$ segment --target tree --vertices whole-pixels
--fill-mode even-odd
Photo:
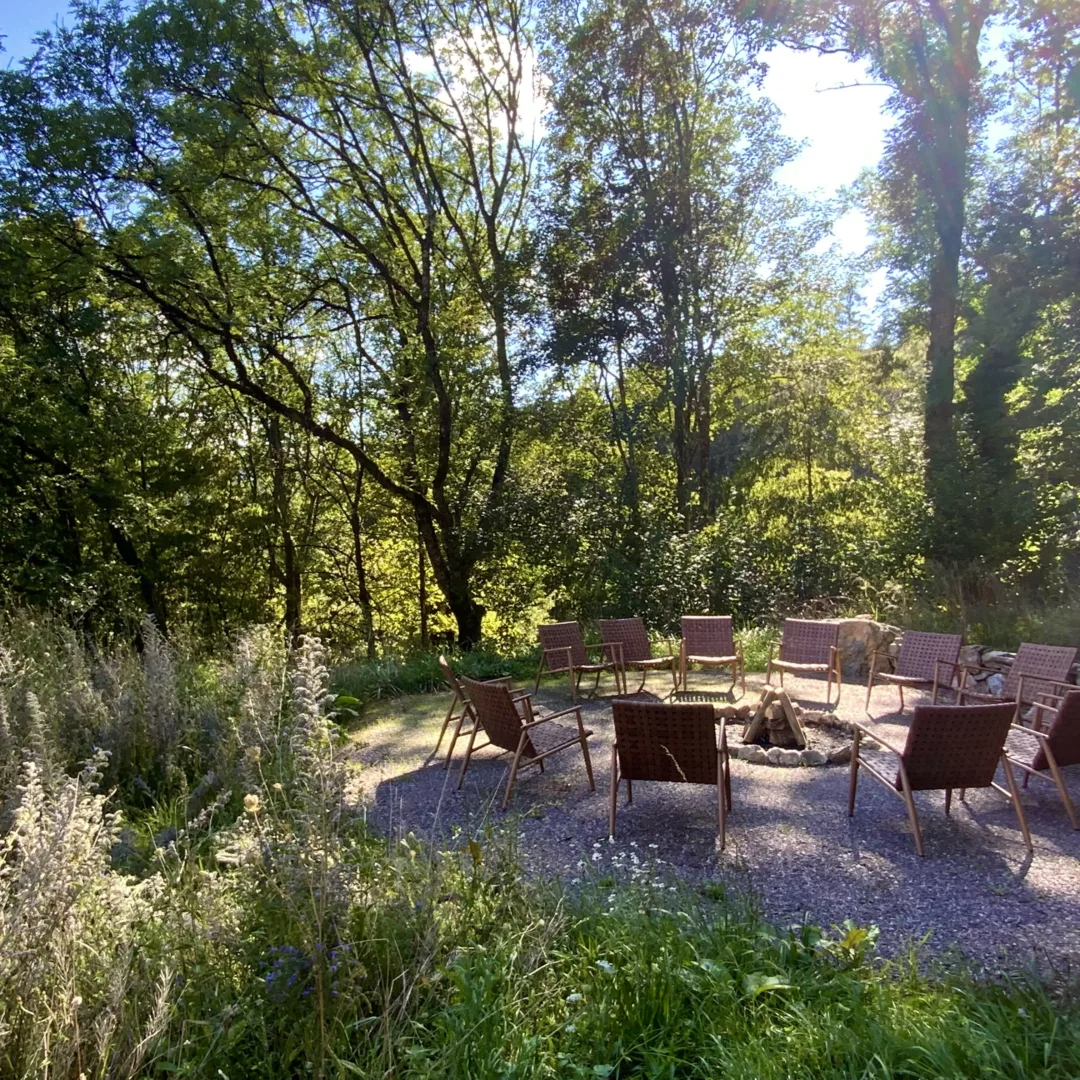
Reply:
[[[514,379],[509,343],[523,234],[522,219],[531,150],[521,127],[527,17],[515,6],[497,9],[466,1],[362,9],[343,3],[298,0],[282,5],[164,0],[125,20],[117,7],[83,8],[75,28],[50,39],[33,71],[5,74],[2,92],[9,210],[48,226],[56,242],[156,308],[206,377],[351,456],[365,476],[413,510],[438,586],[456,617],[461,644],[478,642],[483,611],[475,597],[475,574],[487,554],[508,471],[514,426]],[[367,409],[379,434],[362,441],[337,403]],[[347,364],[328,367],[322,359],[347,347]]]
[[[938,523],[929,534],[932,555],[955,554],[958,549],[956,507],[961,496],[954,419],[956,334],[973,138],[985,111],[979,46],[986,23],[999,7],[997,0],[830,0],[796,9],[784,33],[794,45],[844,52],[868,63],[872,75],[895,89],[888,106],[898,119],[887,138],[882,173],[891,198],[887,204],[910,241],[921,247],[922,236],[930,237],[924,294],[928,337],[924,428],[928,490]]]
[[[721,501],[715,438],[721,418],[716,413],[740,382],[747,354],[745,330],[787,271],[791,236],[769,235],[776,243],[767,254],[760,243],[769,215],[792,216],[776,197],[774,173],[795,150],[778,132],[774,107],[749,92],[755,44],[727,14],[692,0],[600,0],[581,9],[568,5],[556,10],[549,33],[554,106],[549,157],[552,213],[547,223],[546,277],[553,316],[553,355],[560,361],[595,363],[609,406],[624,477],[624,497],[634,518],[638,500],[638,421],[627,400],[630,369],[640,373],[638,387],[655,386],[652,411],[668,412],[675,514],[686,528],[711,520]]]

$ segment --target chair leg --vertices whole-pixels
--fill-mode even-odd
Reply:
[[[718,765],[717,788],[719,836],[719,849],[723,852],[726,842],[726,827],[727,805],[724,763],[723,753],[718,752]]]
[[[571,698],[573,703],[576,704],[578,699],[578,691],[582,675],[581,670],[575,671],[572,665],[568,670]]]
[[[1025,813],[1020,798],[1020,794],[1012,767],[1007,755],[1003,751],[1001,760],[1003,769],[1011,796],[1011,800],[1016,813],[1025,844],[1029,851],[1033,851],[1033,844]]]
[[[633,800],[632,791],[632,782],[629,778],[626,780],[627,788],[627,805],[631,805]]]
[[[915,846],[920,857],[925,857],[920,825],[912,793],[905,769],[901,760],[900,771],[902,792],[913,831]]]
[[[837,695],[835,704],[839,706],[842,690],[842,669],[839,654],[837,654],[835,666],[835,677],[836,691]]]
[[[635,692],[635,694],[640,694],[643,690],[646,683],[647,675],[647,669],[643,668],[639,686]],[[625,680],[625,674],[624,677],[624,692],[626,687]]]
[[[502,803],[502,810],[506,811],[518,768],[527,736],[527,732],[523,732],[513,759]]]
[[[745,697],[746,689],[746,675],[745,660],[744,656],[740,656],[740,660],[739,664],[740,670],[740,683],[742,694]]]
[[[534,684],[534,692],[538,689],[541,676],[545,666],[546,657],[542,654]]]
[[[858,779],[860,741],[862,733],[856,730],[853,742],[850,766],[849,783],[848,814],[849,818],[853,817],[854,812]]]
[[[946,788],[945,793],[945,812],[948,817],[951,813],[952,788]]]
[[[586,738],[583,734],[579,737],[585,763],[590,789],[592,791],[596,791],[591,761]]]
[[[617,745],[613,743],[612,748],[609,805],[609,836],[614,836],[617,805],[617,794],[619,779],[619,775],[617,751]]]
[[[871,696],[874,683],[873,678],[874,674],[871,670],[868,680],[866,697],[864,709],[867,715],[870,715],[870,708]]]
[[[479,725],[474,722],[469,738],[457,785],[455,790],[460,790],[463,783],[464,776],[470,762],[476,736]]]
[[[1071,824],[1074,830],[1080,829],[1080,822],[1075,808],[1064,782],[1059,768],[1049,746],[1044,743],[1046,754],[1052,777],[1054,781]],[[1029,774],[1025,773],[1025,787]]]
[[[461,735],[461,729],[468,711],[464,707],[460,716],[458,717],[454,732],[451,738],[448,748],[444,765],[444,770],[448,770],[452,759],[453,752],[457,742]]]
[[[437,756],[444,736],[450,724],[453,717],[455,707],[458,702],[458,692],[454,690],[448,710],[443,722],[436,744],[434,748],[425,760],[425,765],[434,760]],[[458,728],[460,731],[460,718]]]
[[[903,686],[899,685],[900,714],[903,715],[905,707],[904,700],[904,695]]]

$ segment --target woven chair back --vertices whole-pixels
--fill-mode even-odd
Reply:
[[[1016,700],[1020,677],[1024,676],[1023,689],[1026,700],[1031,701],[1037,694],[1056,694],[1057,690],[1051,683],[1066,681],[1077,651],[1074,647],[1040,645],[1025,642],[1021,644],[1014,661],[1007,675],[1002,697]]]
[[[811,664],[827,664],[830,659],[830,649],[838,644],[839,624],[812,620],[787,619],[784,623],[779,659],[788,663]]]
[[[605,620],[598,620],[598,625],[603,643],[617,642],[622,644],[622,657],[627,662],[648,660],[652,657],[650,641],[643,620],[637,617]],[[607,660],[615,657],[606,657]]]
[[[732,620],[731,616],[683,616],[681,620],[682,636],[686,644],[687,655],[710,656],[735,656]]]
[[[961,635],[908,630],[902,636],[896,671],[897,676],[933,681],[935,674],[935,662],[940,661],[954,665],[958,660],[962,639]],[[955,671],[950,668],[943,672],[946,679],[950,681]]]
[[[986,787],[992,782],[1015,710],[1011,703],[950,706],[916,705],[902,756],[912,790],[937,790],[949,788]]]
[[[1080,689],[1067,691],[1046,736],[1058,767],[1080,764]],[[1031,766],[1034,770],[1044,770],[1049,768],[1049,764],[1041,740]]]
[[[504,750],[516,751],[524,722],[511,698],[510,692],[505,684],[479,682],[466,677],[461,680],[471,702],[478,721],[492,744]],[[524,757],[536,756],[530,740],[526,740]]]
[[[562,650],[548,654],[547,663],[549,670],[555,672],[568,670],[565,650],[568,646],[571,650],[571,664],[576,667],[587,664],[587,657],[581,627],[575,620],[538,626],[538,634],[542,648],[546,650]]]
[[[438,659],[439,665],[444,677],[451,689],[461,698],[465,697],[464,691],[448,660],[444,655],[440,655]]]
[[[621,776],[630,780],[650,780],[715,785],[717,781],[717,737],[713,705],[700,703],[688,704],[641,703],[617,699],[613,703],[613,717]]]

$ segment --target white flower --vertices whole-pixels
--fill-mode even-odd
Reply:
[[[576,877],[572,878],[570,882],[572,885],[576,885],[580,884],[580,878]]]
[[[609,904],[614,904],[617,898],[615,892],[609,894],[608,901]]]
[[[594,842],[593,847],[595,849],[600,848],[600,842]]]
[[[567,1003],[575,1003],[583,1000],[583,994],[575,992],[568,995],[565,999]]]
[[[601,856],[600,852],[593,852],[592,856],[592,860],[595,862],[599,862],[602,856]]]
[[[631,849],[632,848],[636,848],[638,846],[637,842],[632,841],[630,844]]]
[[[572,1033],[576,1031],[576,1026],[573,1024],[566,1024],[565,1029],[568,1033]]]
[[[615,970],[616,970],[614,965],[608,961],[604,960],[597,960],[595,966],[597,967],[606,974],[614,974]]]
[[[615,843],[615,839],[613,835],[609,835],[608,840],[609,845],[614,845]]]
[[[654,850],[658,850],[658,845],[654,843],[651,843],[648,845],[650,849]]]

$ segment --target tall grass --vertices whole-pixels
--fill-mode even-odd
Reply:
[[[243,636],[228,658],[202,665],[158,642],[149,656],[88,650],[59,630],[8,620],[0,629],[4,746],[0,833],[0,1077],[378,1077],[427,1078],[686,1077],[1074,1077],[1080,1074],[1080,1012],[1032,981],[993,983],[962,972],[928,977],[909,960],[886,965],[875,958],[872,928],[773,927],[715,886],[694,891],[671,879],[655,851],[599,845],[571,882],[526,880],[515,859],[513,823],[436,848],[410,834],[394,845],[371,835],[345,796],[346,775],[326,657],[313,639],[286,655],[264,631]],[[71,754],[97,734],[109,735],[122,767],[101,749],[72,766]],[[175,796],[169,770],[147,765],[159,751],[179,768],[185,795]],[[188,774],[187,744],[200,762],[213,761],[214,781]],[[65,672],[48,663],[60,643],[68,651]],[[211,760],[207,732],[222,743]]]

